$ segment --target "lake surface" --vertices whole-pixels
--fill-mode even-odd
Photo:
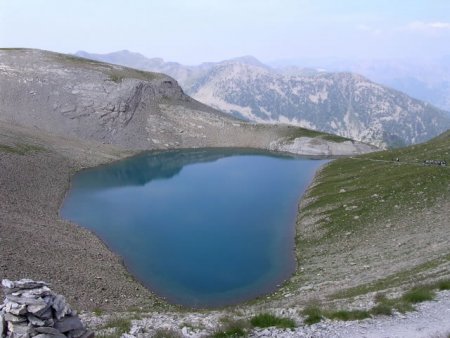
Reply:
[[[149,153],[81,172],[74,176],[71,188],[62,206],[61,215],[95,232],[110,248],[121,256],[130,272],[151,290],[171,302],[191,307],[216,307],[239,303],[271,291],[292,274],[295,265],[294,250],[295,223],[299,199],[309,184],[316,170],[324,161],[307,159],[251,150],[201,149]]]

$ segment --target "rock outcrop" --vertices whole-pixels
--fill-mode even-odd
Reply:
[[[270,149],[276,151],[295,153],[304,155],[319,156],[332,156],[335,154],[340,154],[346,156],[357,155],[363,153],[373,152],[376,148],[367,144],[356,142],[350,140],[341,142],[333,142],[320,138],[300,137],[286,143],[278,142],[272,144]]]
[[[5,278],[2,282],[3,290],[6,298],[0,306],[0,338],[63,338],[67,337],[72,338],[93,338],[94,334],[86,329],[77,314],[67,303],[64,296],[52,292],[47,283],[40,281],[36,281],[29,279],[23,279],[16,281],[11,281]]]

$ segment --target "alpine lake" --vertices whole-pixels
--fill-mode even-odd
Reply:
[[[122,257],[128,270],[146,287],[169,302],[193,308],[212,308],[237,304],[271,292],[292,274],[295,268],[294,243],[298,203],[317,170],[326,161],[270,152],[245,149],[194,149],[146,153],[106,165],[81,171],[73,177],[71,187],[61,207],[61,216],[94,232],[116,253]]]

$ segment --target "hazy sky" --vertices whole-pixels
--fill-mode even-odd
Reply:
[[[162,57],[166,60],[194,64],[204,61],[216,61],[243,55],[252,55],[264,61],[283,59],[337,57],[351,58],[436,57],[450,54],[450,0],[146,0],[0,0],[0,47],[31,47],[72,53],[78,50],[101,53],[125,49],[141,53],[149,57]]]

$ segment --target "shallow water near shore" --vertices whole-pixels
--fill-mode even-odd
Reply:
[[[71,187],[61,209],[61,216],[93,231],[115,252],[121,256],[130,272],[150,289],[170,302],[196,308],[209,308],[236,304],[272,291],[292,274],[295,265],[294,250],[295,223],[299,200],[323,161],[253,150],[209,149],[196,149],[144,154],[111,164],[83,171],[74,176]]]

